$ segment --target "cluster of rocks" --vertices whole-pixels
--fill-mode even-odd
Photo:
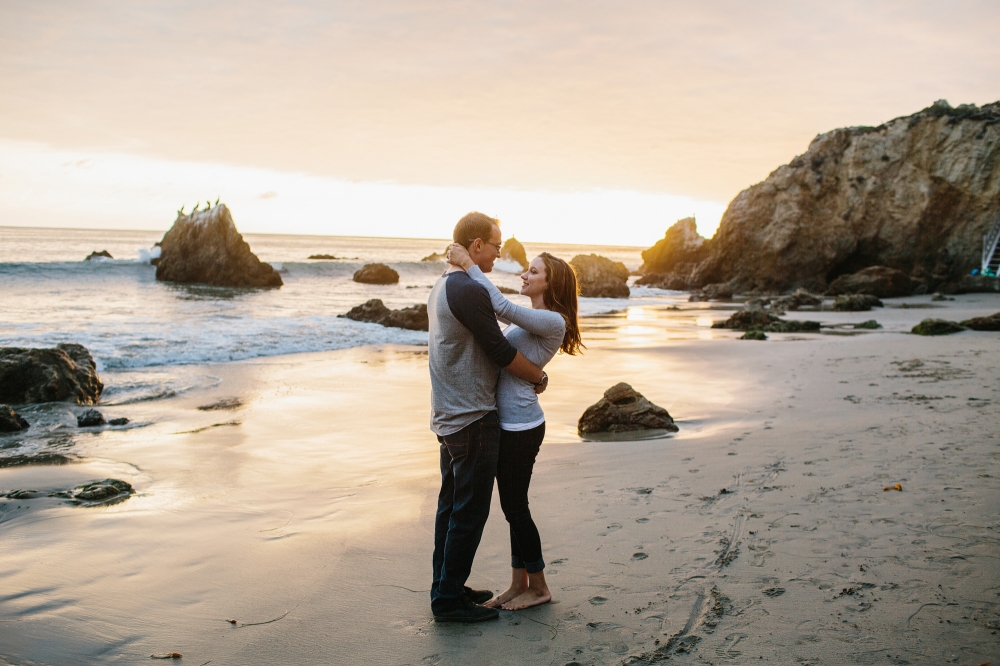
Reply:
[[[679,430],[667,410],[652,403],[628,384],[623,382],[608,389],[597,403],[587,408],[578,421],[579,434],[614,433],[647,430],[663,430],[674,432]]]
[[[925,319],[911,329],[911,333],[927,336],[948,335],[966,330],[987,331],[1000,331],[1000,312],[984,317],[977,317],[959,322],[955,322],[937,318],[931,318]]]
[[[203,211],[195,210],[186,215],[180,210],[173,225],[160,242],[161,254],[156,264],[156,279],[162,281],[230,287],[281,287],[283,282],[278,272],[270,264],[260,261],[238,231],[226,204],[217,204]]]
[[[753,308],[737,311],[726,320],[712,323],[712,328],[722,328],[734,330],[747,331],[788,333],[801,332],[814,332],[820,329],[820,323],[813,321],[784,320],[773,314],[762,309]],[[744,336],[744,339],[765,339],[767,338],[748,337]]]
[[[382,285],[393,284],[399,283],[399,273],[384,263],[372,263],[365,265],[353,274],[353,281],[361,283]]]
[[[842,128],[817,136],[805,152],[737,196],[728,207],[712,240],[699,237],[692,218],[677,221],[660,241],[644,252],[639,284],[694,291],[699,298],[716,299],[735,293],[784,294],[799,288],[828,295],[865,294],[885,298],[935,292],[1000,291],[1000,279],[969,275],[981,262],[982,240],[1000,208],[1000,104],[951,106],[942,100],[917,113],[874,127]]]
[[[629,272],[623,263],[614,261],[598,255],[578,255],[572,258],[569,263],[575,270],[578,282],[580,295],[585,297],[628,298],[631,292],[627,284]]]
[[[364,304],[354,307],[347,313],[339,316],[362,322],[376,323],[384,326],[423,331],[429,331],[429,322],[426,304],[420,304],[396,310],[392,310],[385,306],[381,299],[371,299]]]

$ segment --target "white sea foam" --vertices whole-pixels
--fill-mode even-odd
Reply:
[[[494,269],[506,273],[520,275],[525,271],[518,262],[506,259],[498,259],[494,264]]]
[[[149,264],[153,260],[161,257],[162,249],[160,246],[155,246],[149,249],[141,248],[138,249],[138,262],[140,263]]]

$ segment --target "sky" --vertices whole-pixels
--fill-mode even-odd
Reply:
[[[607,2],[325,1],[158,2],[3,0],[0,4],[0,226],[168,229],[180,206],[219,197],[230,206],[241,231],[446,238],[458,217],[474,208],[501,218],[505,231],[525,240],[650,245],[678,218],[694,214],[702,234],[710,237],[731,198],[801,152],[816,135],[842,126],[873,125],[918,111],[938,99],[979,105],[1000,99],[1000,4],[994,1],[686,2],[657,1]]]

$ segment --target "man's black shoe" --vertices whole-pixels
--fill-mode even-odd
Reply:
[[[442,622],[472,623],[491,620],[499,618],[499,613],[498,609],[485,607],[471,602],[467,599],[461,598],[452,605],[444,609],[433,611],[435,621]]]
[[[464,596],[475,604],[482,604],[492,599],[494,595],[490,590],[475,590],[467,586],[463,586]]]

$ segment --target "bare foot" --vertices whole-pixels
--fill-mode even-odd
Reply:
[[[490,608],[497,608],[506,603],[518,597],[528,590],[527,585],[521,586],[515,586],[513,585],[506,590],[483,605]]]
[[[541,589],[533,588],[529,587],[519,595],[505,603],[502,603],[501,608],[511,611],[523,609],[547,603],[551,601],[551,593],[547,588]]]

